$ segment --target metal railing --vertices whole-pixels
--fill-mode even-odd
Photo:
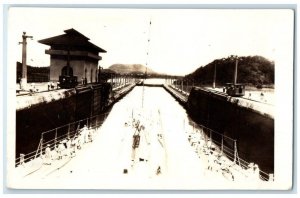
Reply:
[[[251,164],[245,160],[239,157],[238,153],[237,140],[236,140],[218,132],[204,126],[200,124],[198,124],[192,121],[189,121],[193,127],[193,131],[199,132],[202,138],[203,136],[205,143],[207,147],[208,140],[210,140],[215,147],[216,148],[216,152],[219,152],[219,154],[224,156],[228,158],[232,163],[232,165],[238,165],[236,166],[232,166],[232,168],[244,175],[247,176],[245,170],[247,170]],[[272,173],[267,173],[262,170],[259,170],[259,176],[261,180],[266,181],[274,181],[274,174]]]
[[[15,161],[15,166],[18,166],[28,162],[44,155],[46,146],[47,145],[49,144],[51,149],[56,148],[56,145],[61,141],[66,139],[67,138],[73,138],[85,125],[90,129],[96,129],[102,126],[109,113],[104,113],[73,122],[41,133],[41,138],[37,150],[31,152],[26,154],[20,154],[20,157],[16,158]]]

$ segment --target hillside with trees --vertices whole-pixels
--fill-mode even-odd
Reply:
[[[27,66],[27,82],[48,82],[49,80],[50,68],[49,66],[43,67],[35,67],[28,65]],[[17,83],[18,83],[22,76],[22,63],[18,62],[16,64],[17,70],[16,68],[17,74],[17,79],[16,77]]]
[[[238,62],[237,83],[246,83],[244,84],[260,87],[264,85],[274,85],[274,75],[275,77],[274,68],[274,62],[267,59],[261,56],[248,56],[246,57],[238,57]],[[233,82],[234,71],[236,58],[233,55],[226,58],[217,59],[206,65],[200,67],[192,73],[185,76],[185,80],[193,80],[195,83],[204,85],[209,84],[213,82],[215,68],[216,68],[216,84],[220,86]]]

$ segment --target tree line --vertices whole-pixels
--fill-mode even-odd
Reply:
[[[231,83],[233,82],[236,59],[238,60],[237,83],[242,83],[255,86],[260,87],[264,85],[274,85],[274,75],[275,77],[274,68],[274,62],[267,59],[261,56],[244,56],[238,57],[232,55],[226,58],[217,59],[204,66],[199,67],[197,70],[192,73],[185,76],[184,80],[192,81],[195,83],[204,85],[213,83],[214,77],[215,67],[216,69],[216,84],[222,86],[227,83]]]
[[[27,82],[48,82],[49,80],[50,68],[49,66],[45,67],[35,67],[27,65]],[[17,69],[17,79],[16,77],[17,82],[18,84],[22,76],[22,63],[18,62],[17,63],[16,65]]]

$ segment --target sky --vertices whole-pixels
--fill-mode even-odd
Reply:
[[[120,9],[83,8],[14,8],[9,9],[8,24],[8,37],[9,61],[11,65],[17,61],[21,61],[21,52],[22,46],[18,44],[22,39],[22,32],[26,31],[28,35],[33,36],[33,40],[28,40],[28,46],[27,64],[34,66],[50,66],[50,56],[44,53],[49,46],[38,43],[39,40],[63,34],[66,29],[73,28],[90,38],[90,42],[108,51],[101,55],[103,59],[99,63],[104,69],[115,63],[132,64],[141,64],[146,65],[155,71],[175,75],[186,75],[216,59],[226,57],[230,55],[247,56],[260,55],[276,63],[276,59],[278,48],[283,45],[287,45],[288,34],[292,33],[293,22],[292,18],[293,14],[290,10],[245,10],[233,9],[229,10],[205,9]]]

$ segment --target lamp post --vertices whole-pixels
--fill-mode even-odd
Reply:
[[[27,65],[26,60],[27,62],[27,38],[31,38],[33,41],[33,36],[30,36],[26,35],[26,32],[23,32],[22,38],[22,42],[19,42],[19,44],[22,44],[22,77],[20,82],[21,86],[21,87],[22,90],[26,89],[27,81]]]

